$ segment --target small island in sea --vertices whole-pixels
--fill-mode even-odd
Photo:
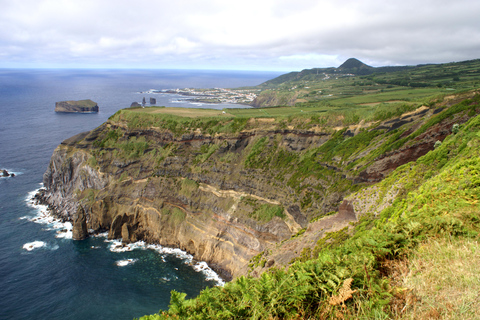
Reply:
[[[56,102],[55,108],[55,112],[79,113],[97,113],[99,110],[97,103],[89,99],[85,100],[73,101],[75,100],[68,101],[64,101]]]

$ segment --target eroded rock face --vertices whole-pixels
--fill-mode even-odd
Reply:
[[[140,132],[153,141],[167,145],[175,144],[177,150],[182,150],[179,156],[165,158],[161,166],[156,165],[154,161],[107,156],[103,159],[97,158],[98,167],[92,167],[92,143],[102,138],[103,130],[111,130],[106,125],[87,133],[83,133],[64,141],[55,151],[44,177],[45,193],[44,198],[62,219],[73,220],[77,239],[83,238],[84,222],[88,229],[99,231],[109,230],[109,239],[120,239],[124,242],[145,241],[182,249],[194,255],[196,259],[206,261],[228,278],[246,273],[249,259],[271,245],[288,238],[308,222],[306,215],[298,205],[287,206],[287,199],[290,191],[283,186],[272,186],[262,175],[252,179],[252,172],[246,171],[233,163],[219,162],[209,170],[201,169],[205,164],[199,163],[195,164],[196,154],[190,150],[214,143],[218,144],[220,156],[230,154],[238,159],[249,145],[258,140],[257,134],[243,133],[237,136],[213,137],[193,134],[175,138],[170,133],[147,130]],[[325,135],[310,134],[293,138],[289,132],[288,137],[284,142],[286,148],[302,149],[323,143]],[[267,221],[257,220],[249,216],[256,205],[258,209],[263,205],[281,205],[284,209],[284,218],[274,217]],[[195,186],[190,189],[182,185],[184,180],[195,181]],[[244,203],[243,198],[251,198],[252,203]],[[196,166],[200,169],[196,173],[190,170]]]
[[[44,196],[46,201],[56,212],[61,217],[68,220],[72,220],[74,215],[77,211],[78,205],[77,192],[89,189],[102,189],[108,183],[103,175],[86,164],[90,156],[83,151],[78,150],[72,155],[68,155],[69,149],[62,145],[57,148],[53,154],[48,168],[43,177],[43,183],[47,191]]]
[[[454,123],[463,123],[468,120],[468,116],[463,115],[442,121],[442,122],[431,127],[429,130],[415,138],[411,144],[404,146],[399,149],[384,154],[377,158],[373,164],[369,166],[366,170],[361,172],[356,180],[357,183],[366,182],[370,183],[374,182],[378,182],[382,180],[392,171],[398,167],[409,162],[414,161],[434,149],[435,141],[443,141],[450,133]],[[403,136],[406,136],[414,131],[409,129]],[[390,119],[390,123],[396,126],[397,122]],[[423,108],[421,113],[422,115],[426,114]],[[406,121],[405,118],[401,121]]]

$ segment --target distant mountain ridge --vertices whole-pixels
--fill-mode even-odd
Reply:
[[[337,68],[334,67],[305,69],[299,72],[291,72],[280,76],[265,82],[261,86],[277,85],[286,82],[294,80],[301,80],[303,77],[311,75],[334,74],[343,74],[366,75],[377,73],[393,72],[416,68],[417,66],[394,66],[374,67],[370,66],[355,58],[349,58]]]

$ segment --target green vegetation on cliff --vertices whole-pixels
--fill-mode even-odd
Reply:
[[[463,265],[472,266],[472,261],[479,261],[480,247],[478,242],[480,229],[480,117],[476,116],[461,126],[446,138],[441,145],[416,161],[408,163],[398,168],[375,186],[380,191],[401,188],[392,204],[378,213],[365,214],[349,228],[331,234],[318,243],[313,255],[305,255],[286,269],[273,267],[258,278],[242,276],[224,286],[206,289],[195,299],[185,300],[185,294],[172,291],[170,309],[141,319],[336,319],[377,319],[450,318],[475,319],[480,315],[480,303],[478,299],[479,281],[475,274],[469,274]],[[360,200],[367,195],[365,188],[350,197]],[[454,264],[457,271],[466,273],[455,277],[447,272]],[[458,104],[457,109],[477,104],[476,100]],[[435,268],[446,271],[444,276],[434,272]],[[431,280],[422,275],[428,271],[432,276]],[[342,143],[338,141],[333,144],[338,147]],[[296,237],[300,238],[305,234],[299,233]]]

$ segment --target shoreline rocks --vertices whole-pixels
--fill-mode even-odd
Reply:
[[[13,173],[9,173],[6,169],[2,169],[0,172],[1,172],[1,176],[4,177],[13,177],[16,175]]]

